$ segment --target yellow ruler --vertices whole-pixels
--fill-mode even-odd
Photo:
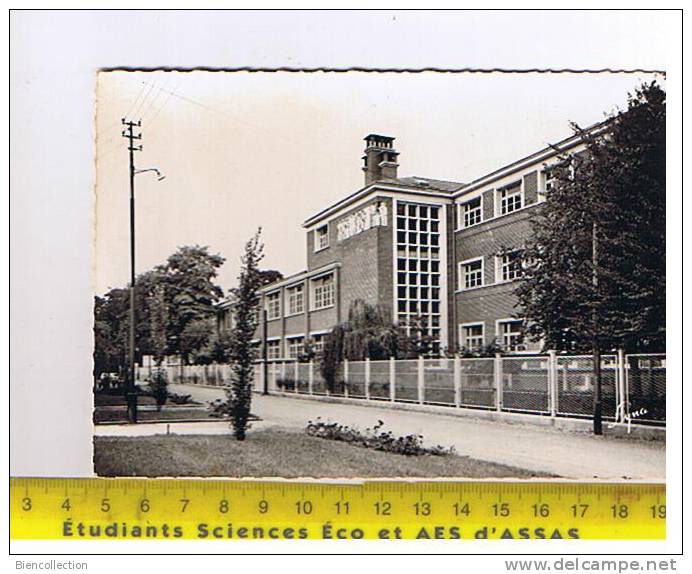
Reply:
[[[502,538],[623,539],[665,539],[665,484],[602,484],[551,482],[415,482],[369,481],[362,483],[325,483],[176,479],[115,479],[11,478],[11,539],[111,540],[164,540],[187,539],[203,540],[368,539],[498,539]]]

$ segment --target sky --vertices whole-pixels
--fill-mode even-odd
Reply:
[[[289,73],[201,72],[100,72],[97,79],[96,128],[95,287],[97,294],[126,284],[129,277],[129,187],[127,142],[121,135],[121,117],[141,121],[143,151],[135,154],[137,169],[158,168],[166,177],[160,182],[152,172],[136,176],[136,226],[137,274],[152,268],[183,245],[203,245],[226,258],[217,280],[225,292],[235,284],[244,242],[261,226],[266,255],[261,267],[276,269],[287,275],[306,269],[306,239],[301,223],[310,216],[363,186],[362,160],[363,138],[373,132],[396,137],[395,146],[399,153],[399,176],[418,176],[468,182],[572,134],[570,121],[585,126],[602,120],[607,113],[626,108],[628,92],[655,77],[643,74],[495,74]]]

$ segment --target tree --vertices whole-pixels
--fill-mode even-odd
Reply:
[[[594,431],[600,431],[600,350],[622,348],[628,351],[648,352],[665,349],[665,92],[654,82],[643,86],[630,96],[627,110],[609,118],[600,131],[585,131],[574,125],[575,132],[585,144],[585,151],[560,158],[561,162],[554,170],[554,186],[533,223],[533,235],[525,251],[525,279],[517,289],[520,311],[525,318],[525,334],[534,340],[542,339],[547,347],[559,350],[580,351],[590,349],[594,356]]]
[[[241,270],[237,287],[232,290],[236,303],[234,308],[235,319],[231,334],[228,358],[232,366],[232,381],[227,393],[227,400],[223,409],[230,415],[235,437],[241,441],[245,439],[251,404],[251,389],[254,376],[254,362],[257,354],[252,342],[258,323],[258,290],[262,284],[258,264],[262,260],[264,247],[260,240],[261,230],[260,228],[253,237],[246,243],[244,253],[241,259]]]
[[[602,134],[593,135],[576,128],[586,145],[586,153],[562,158],[562,164],[554,170],[555,184],[533,224],[533,236],[525,252],[526,274],[517,291],[522,314],[529,319],[526,325],[527,334],[534,340],[543,339],[550,349],[582,351],[592,346],[593,310],[598,314],[598,340],[607,349],[623,348],[630,352],[648,352],[665,349],[665,93],[655,82],[641,87],[629,100],[628,110],[610,119]],[[594,237],[598,250],[594,260]]]
[[[124,376],[127,363],[127,336],[129,323],[127,318],[129,302],[129,294],[127,289],[113,289],[102,297],[96,296],[94,302],[94,334],[95,338],[94,355],[94,377],[97,381],[103,373],[117,373],[120,377]]]
[[[334,327],[325,339],[320,368],[328,389],[333,393],[335,386],[335,379],[338,366],[344,359],[359,361],[367,358],[377,360],[395,357],[402,351],[409,348],[410,342],[404,333],[388,319],[388,314],[381,308],[370,305],[361,300],[354,300],[349,309],[347,322]]]
[[[165,370],[161,366],[166,354],[167,346],[167,322],[168,310],[165,295],[165,288],[163,284],[157,284],[148,300],[148,304],[150,324],[150,343],[155,365],[150,381],[150,387],[159,411],[168,398],[168,383]]]
[[[269,285],[270,284],[283,279],[284,277],[282,273],[277,270],[270,269],[258,271],[260,275],[260,280],[261,286]]]
[[[223,295],[222,289],[214,283],[218,269],[226,260],[218,254],[209,254],[208,247],[192,246],[185,246],[169,257],[164,267],[169,301],[170,318],[169,325],[169,346],[171,353],[180,354],[186,363],[192,353],[206,343],[206,339],[199,336],[201,327],[199,321],[212,318],[216,315],[214,305]]]
[[[120,371],[122,356],[122,350],[118,343],[118,313],[113,312],[113,301],[107,296],[102,297],[96,296],[94,302],[95,315],[94,328],[94,367],[93,372],[94,380],[98,381],[103,373],[116,373]]]
[[[162,292],[164,301],[159,312],[165,307],[165,329],[159,330],[166,333],[165,353],[181,354],[184,360],[193,357],[209,344],[209,337],[213,330],[214,306],[223,293],[214,282],[218,269],[224,261],[223,257],[209,253],[207,247],[187,246],[180,248],[168,258],[167,262],[139,275],[136,280],[135,304],[137,356],[160,354],[162,340],[155,341],[151,326],[158,323],[151,316],[153,301],[159,301]],[[127,366],[127,336],[129,325],[129,290],[115,287],[102,297],[97,297],[94,302],[95,324],[94,376],[99,377],[102,372],[122,372]]]

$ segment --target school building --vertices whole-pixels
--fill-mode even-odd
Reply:
[[[404,329],[425,330],[433,342],[434,352],[463,348],[475,350],[494,343],[510,354],[540,351],[540,344],[521,340],[521,317],[517,316],[515,289],[522,273],[522,248],[531,232],[530,218],[540,206],[551,183],[551,169],[562,153],[578,151],[584,144],[574,135],[468,183],[445,181],[423,177],[398,177],[399,159],[393,137],[371,134],[366,137],[363,160],[364,186],[304,221],[307,267],[304,271],[261,288],[259,309],[266,310],[266,321],[260,321],[256,334],[258,341],[266,340],[268,359],[295,358],[302,353],[306,340],[318,352],[332,327],[347,320],[349,307],[356,298],[379,307]],[[218,305],[219,329],[231,327],[233,302],[227,299]]]

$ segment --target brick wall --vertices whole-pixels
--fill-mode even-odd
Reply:
[[[394,293],[393,277],[394,269],[393,244],[393,238],[395,222],[395,216],[392,211],[392,202],[389,200],[386,201],[389,216],[388,226],[377,228],[377,238],[378,242],[377,247],[378,275],[378,303],[385,312],[388,313],[390,321],[394,319],[393,301]]]
[[[336,315],[336,307],[330,307],[330,308],[314,311],[310,313],[310,331],[318,331],[332,328],[332,327],[338,323]]]
[[[340,276],[340,301],[338,322],[347,320],[349,306],[356,299],[362,299],[372,305],[383,305],[391,314],[393,291],[393,278],[392,235],[395,216],[392,212],[392,201],[388,198],[374,197],[371,201],[350,210],[341,216],[329,221],[329,247],[318,252],[314,252],[314,230],[307,233],[307,251],[308,271],[335,262],[341,263]],[[383,202],[387,207],[388,221],[386,226],[372,228],[339,242],[337,238],[337,225],[339,221],[364,208],[378,202]],[[320,326],[314,324],[311,315],[310,330],[332,327],[337,321],[327,325],[319,319]]]
[[[485,322],[485,343],[489,345],[495,338],[495,320],[511,318],[519,311],[515,308],[517,301],[514,291],[518,282],[495,284],[496,264],[495,256],[503,250],[522,247],[531,234],[531,217],[538,212],[536,208],[529,208],[501,217],[455,233],[456,262],[483,256],[484,264],[484,287],[455,293],[454,320],[455,324],[451,329],[454,341],[458,344],[458,325],[463,323],[478,322]],[[454,290],[459,284],[458,265],[449,276],[454,278]]]

